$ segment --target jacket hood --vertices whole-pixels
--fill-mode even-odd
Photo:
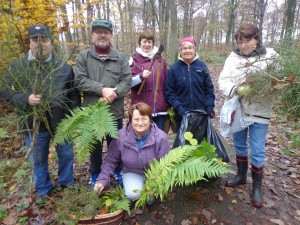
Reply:
[[[136,52],[144,57],[152,59],[151,58],[157,53],[158,49],[156,46],[153,46],[153,50],[151,52],[147,53],[143,52],[140,47],[138,47],[136,48]]]

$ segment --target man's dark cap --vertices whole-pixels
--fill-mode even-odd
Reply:
[[[39,36],[39,35],[51,38],[52,35],[50,30],[48,26],[42,25],[33,25],[28,27],[28,37],[31,38]]]
[[[112,24],[109,20],[103,19],[97,19],[93,21],[92,20],[91,27],[93,32],[96,28],[102,28],[107,29],[112,33],[113,31]]]

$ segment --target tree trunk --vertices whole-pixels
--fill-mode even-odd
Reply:
[[[92,21],[93,11],[93,6],[91,2],[91,0],[87,1],[87,19],[86,17],[88,27],[87,29],[87,33],[90,34],[91,32],[91,27],[90,25]],[[92,41],[90,37],[89,40],[88,39],[90,46],[92,43]]]
[[[183,37],[184,37],[188,36],[190,32],[189,29],[189,11],[190,9],[189,4],[189,0],[186,0],[184,4],[184,11],[183,26]]]
[[[268,4],[268,0],[264,1],[266,0],[259,0],[259,30],[262,31],[263,31],[263,25],[265,13],[267,4]],[[262,32],[260,32],[260,37],[262,41]]]
[[[63,24],[62,30],[64,34],[66,42],[67,43],[73,43],[74,39],[73,41],[72,35],[69,28],[69,23],[70,25],[67,14],[66,4],[63,4],[60,8],[62,12],[61,16],[62,22],[62,26]],[[71,51],[72,53],[71,49],[69,49],[67,45],[64,45],[64,49],[66,49],[66,50],[67,55],[70,55]]]
[[[177,9],[176,4],[174,0],[168,0],[168,2],[170,13],[170,27],[168,37],[168,48],[167,61],[169,65],[173,64],[177,59],[178,54],[177,53],[177,45],[178,47],[177,38],[178,34],[177,19]]]
[[[143,30],[146,30],[147,29],[148,19],[147,4],[147,0],[143,0],[143,5],[142,16],[143,26]]]
[[[292,39],[292,35],[294,27],[294,17],[296,9],[296,1],[294,0],[287,0],[287,5],[285,13],[286,22],[285,27],[285,32],[284,39],[287,41],[291,41]]]
[[[234,25],[236,13],[236,9],[237,3],[236,5],[235,0],[230,0],[229,3],[229,16],[227,26],[226,38],[225,42],[227,46],[229,46],[232,34],[234,31]]]

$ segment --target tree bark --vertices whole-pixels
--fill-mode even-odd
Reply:
[[[296,8],[296,1],[294,0],[287,0],[287,5],[285,13],[286,22],[285,27],[285,32],[284,39],[287,41],[291,41],[292,39],[292,35],[294,27],[294,19]]]
[[[229,0],[229,16],[227,26],[226,38],[225,43],[228,47],[229,45],[231,40],[232,34],[234,31],[234,25],[236,14],[236,8],[237,4],[236,4],[235,0]]]
[[[168,48],[167,61],[169,65],[173,64],[177,59],[178,54],[177,53],[177,45],[178,47],[177,39],[178,35],[177,18],[177,9],[176,4],[174,0],[168,0],[168,2],[170,13],[170,24],[168,36]]]

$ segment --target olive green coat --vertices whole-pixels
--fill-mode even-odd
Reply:
[[[75,73],[76,86],[79,90],[83,92],[83,101],[82,105],[85,106],[93,104],[98,101],[99,98],[102,97],[102,87],[116,88],[117,97],[111,104],[111,111],[117,119],[123,118],[124,114],[124,98],[130,89],[131,85],[131,72],[130,67],[126,58],[124,54],[116,50],[112,46],[107,58],[103,61],[101,60],[96,51],[94,44],[90,48],[81,52],[76,59],[76,64],[74,69]]]

